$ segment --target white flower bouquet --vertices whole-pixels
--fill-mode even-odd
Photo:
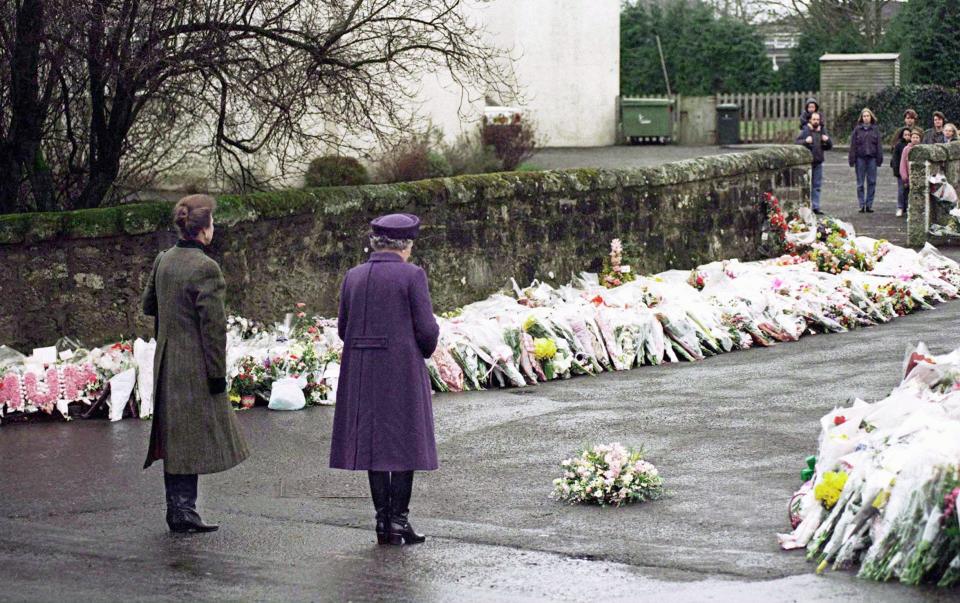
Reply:
[[[573,504],[577,503],[620,506],[630,503],[657,499],[664,495],[663,481],[654,465],[644,460],[642,449],[629,449],[618,443],[583,448],[575,457],[561,461],[562,476],[554,480],[553,498]]]
[[[835,409],[821,419],[821,437],[812,477],[794,496],[791,506],[793,532],[778,536],[784,549],[806,548],[808,558],[818,563],[817,570],[859,568],[858,576],[879,581],[896,580],[906,584],[937,584],[945,588],[960,585],[960,524],[956,507],[960,484],[960,350],[940,356],[933,356],[922,343],[906,353],[903,382],[886,398],[871,404],[858,399],[850,406]]]

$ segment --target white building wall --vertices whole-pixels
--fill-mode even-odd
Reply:
[[[616,143],[617,98],[619,94],[619,28],[620,0],[467,0],[466,13],[486,30],[490,44],[505,50],[513,57],[512,79],[520,91],[520,103],[508,98],[497,100],[522,109],[524,119],[534,120],[539,146],[556,147],[608,146]],[[460,133],[477,127],[484,113],[486,90],[463,90],[447,73],[423,74],[419,100],[411,109],[418,113],[417,122],[424,131],[429,124],[441,129],[447,142],[454,142]],[[305,153],[302,165],[287,165],[283,170],[270,155],[258,156],[258,172],[281,179],[273,184],[299,185],[309,159],[320,153]],[[371,136],[349,141],[376,157],[382,150]],[[327,128],[333,133],[340,129],[336,123],[317,123],[317,128]]]
[[[619,93],[619,0],[494,0],[489,2],[474,2],[468,6],[474,19],[485,27],[491,44],[508,51],[514,58],[513,77],[520,90],[522,107],[525,116],[533,119],[546,146],[604,146],[616,143],[616,104]],[[465,94],[446,74],[425,77],[420,114],[452,138],[463,129],[471,127],[482,117],[485,91],[472,90]],[[502,100],[512,105],[511,98]]]

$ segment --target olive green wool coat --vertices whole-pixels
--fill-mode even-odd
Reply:
[[[199,244],[181,243],[157,256],[142,298],[144,314],[157,317],[157,345],[154,363],[154,416],[145,468],[154,461],[163,459],[165,472],[175,474],[204,474],[224,471],[242,462],[248,455],[248,449],[226,393],[211,394],[208,379],[224,378],[226,374],[226,319],[224,305],[225,283],[218,264],[204,253]]]

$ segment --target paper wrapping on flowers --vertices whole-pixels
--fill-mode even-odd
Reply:
[[[147,342],[139,338],[133,343],[133,354],[137,369],[137,391],[139,398],[139,415],[140,419],[151,417],[153,413],[154,359],[157,343],[154,338]]]
[[[110,421],[120,421],[123,417],[123,412],[125,407],[129,401],[137,382],[137,376],[136,369],[132,367],[116,374],[109,379],[110,391],[110,395],[108,403]]]
[[[835,409],[822,418],[815,477],[801,495],[799,505],[792,503],[802,520],[792,533],[779,535],[783,548],[806,547],[808,557],[820,563],[820,567],[848,568],[860,565],[859,576],[879,580],[897,579],[908,584],[933,583],[946,587],[960,583],[960,524],[956,525],[955,493],[960,487],[960,349],[942,356],[932,355],[922,343],[906,353],[902,383],[886,398],[871,404],[858,399],[849,407]],[[839,475],[845,477],[840,491],[827,496],[826,479]]]
[[[514,296],[494,294],[441,317],[438,349],[426,363],[432,386],[439,392],[533,385],[542,381],[670,362],[698,360],[714,354],[793,341],[806,334],[836,332],[882,323],[957,296],[960,291],[960,266],[928,245],[918,252],[866,237],[857,237],[850,225],[831,219],[812,220],[810,216],[787,219],[780,213],[779,221],[786,254],[766,260],[747,262],[731,259],[713,262],[688,270],[672,270],[648,276],[622,271],[623,246],[612,245],[610,261],[620,266],[624,283],[614,287],[594,274],[584,273],[560,288],[538,281],[523,289],[513,283]],[[242,317],[230,316],[227,341],[229,398],[237,404],[253,395],[266,399],[277,379],[306,377],[305,394],[307,405],[330,403],[335,399],[334,367],[339,367],[342,344],[337,335],[336,320],[309,316],[302,302],[280,323],[270,327]],[[0,403],[9,409],[55,408],[57,398],[46,393],[44,369],[24,359],[7,369],[12,387],[0,388]],[[135,364],[143,366],[144,361],[124,342],[91,351],[82,362],[91,363],[101,382]],[[33,372],[28,393],[20,375]],[[142,401],[150,388],[140,385]]]

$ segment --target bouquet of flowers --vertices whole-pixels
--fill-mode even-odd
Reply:
[[[253,398],[258,394],[265,394],[269,392],[269,387],[266,383],[266,372],[262,363],[252,356],[247,355],[241,358],[230,372],[230,378],[229,399],[235,404],[245,408],[253,406]]]
[[[605,261],[603,270],[601,274],[601,281],[604,287],[610,288],[619,286],[627,282],[633,281],[636,277],[629,265],[622,264],[622,257],[623,249],[621,239],[613,239],[611,242],[611,250],[609,256]]]
[[[253,338],[267,331],[266,327],[262,323],[239,316],[229,315],[227,318],[227,330],[233,336],[242,340]]]
[[[88,360],[92,363],[104,382],[109,381],[112,377],[125,371],[135,366],[132,344],[124,340],[116,343],[92,350],[88,356]]]
[[[957,517],[956,501],[960,485],[960,349],[944,356],[933,356],[921,345],[906,354],[903,382],[886,398],[872,404],[857,400],[852,406],[832,411],[821,419],[821,436],[813,477],[791,500],[793,533],[780,535],[781,546],[788,549],[806,547],[808,559],[818,562],[818,573],[831,564],[836,570],[860,565],[859,577],[885,581],[895,579],[907,584],[929,583],[947,587],[960,583],[960,521]]]
[[[630,503],[657,499],[664,495],[663,481],[654,465],[644,460],[642,449],[629,449],[618,443],[582,448],[575,457],[561,461],[562,476],[553,480],[554,488],[552,497],[573,504],[579,503],[620,506]]]

